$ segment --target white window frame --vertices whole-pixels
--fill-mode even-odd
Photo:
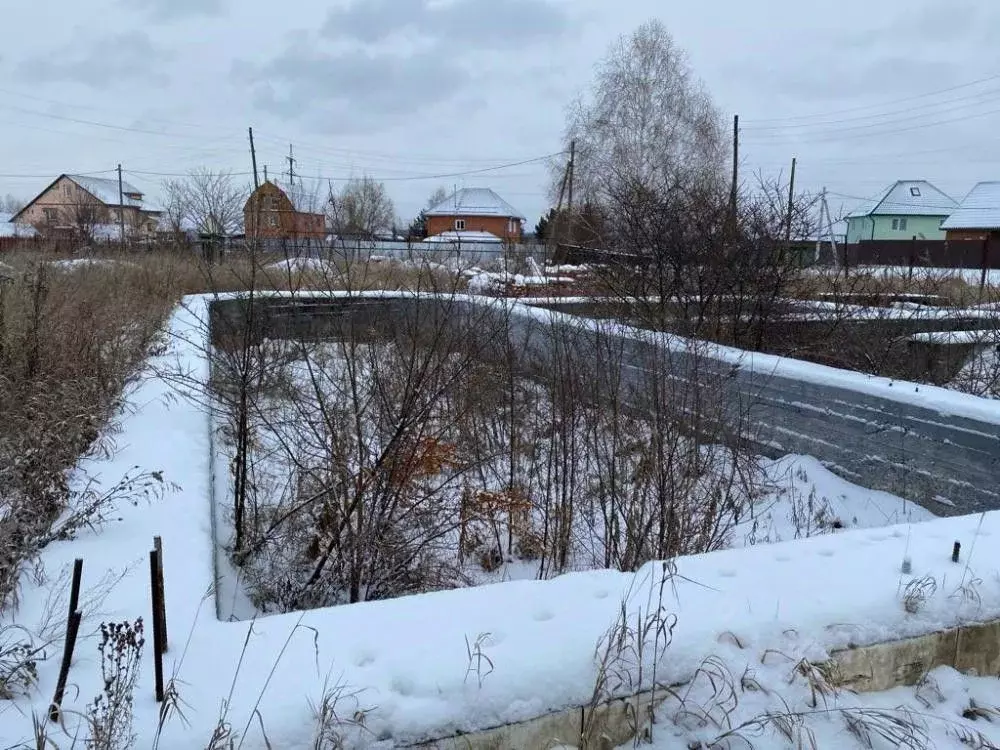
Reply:
[[[466,223],[465,219],[455,219],[454,223],[454,227],[456,231],[464,231],[466,228]]]
[[[921,192],[919,186],[911,186],[910,191],[911,196],[916,197],[921,197]]]
[[[898,231],[899,229],[899,219],[897,218],[893,218],[892,221],[892,230],[894,231]]]
[[[907,229],[908,222],[906,217],[901,217],[899,220],[899,231],[906,231]]]

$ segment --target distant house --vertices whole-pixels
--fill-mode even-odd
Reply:
[[[979,182],[963,200],[957,209],[945,221],[941,227],[946,231],[947,240],[965,240],[994,241],[1000,238],[1000,182]]]
[[[454,194],[425,212],[427,237],[431,238],[448,232],[457,233],[449,239],[454,242],[455,236],[461,237],[463,232],[478,233],[488,233],[501,240],[516,243],[522,240],[524,216],[490,188],[467,188],[457,190]]]
[[[326,215],[311,210],[308,199],[298,186],[281,187],[276,181],[267,180],[251,194],[244,207],[244,224],[247,236],[267,240],[296,241],[323,241],[326,236]]]
[[[946,236],[941,223],[957,208],[957,202],[929,182],[921,180],[897,181],[877,198],[867,202],[848,215],[847,244],[857,244],[867,241],[920,239],[925,240],[943,240]]]
[[[127,182],[121,183],[121,193],[118,180],[79,175],[62,174],[10,219],[15,223],[32,226],[43,234],[73,234],[93,238],[108,235],[116,238],[120,235],[122,222],[129,236],[150,237],[156,235],[162,211],[146,202],[142,192]]]

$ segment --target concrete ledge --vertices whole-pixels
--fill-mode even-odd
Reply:
[[[839,686],[862,692],[878,692],[901,686],[915,685],[930,670],[940,666],[951,666],[959,671],[984,676],[1000,675],[1000,621],[967,625],[915,638],[872,645],[867,647],[841,650],[830,654]]]
[[[914,638],[834,651],[828,664],[838,687],[859,692],[879,692],[902,686],[914,686],[931,670],[940,666],[950,666],[962,672],[985,676],[997,676],[1000,672],[1000,620],[966,625]],[[649,724],[653,713],[667,696],[663,690],[652,693],[647,691],[594,706],[575,707],[522,722],[407,746],[432,750],[552,750],[559,747],[583,747],[589,750],[611,750],[629,742]]]

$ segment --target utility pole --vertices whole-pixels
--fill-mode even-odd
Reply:
[[[293,148],[292,144],[289,144],[289,154],[287,158],[286,156],[289,166],[289,184],[294,186],[294,165],[295,161],[293,154]]]
[[[263,167],[263,172],[264,182],[268,182],[268,168],[266,164]]]
[[[796,171],[797,159],[793,157],[791,167],[787,209],[786,228],[785,238],[786,246],[790,246],[793,216],[794,190]]]
[[[259,184],[255,148],[252,126],[248,128],[249,134],[249,139],[252,162],[254,185],[255,191],[259,188]]]
[[[738,170],[739,148],[739,115],[734,115],[733,128],[733,152],[732,175],[731,198],[731,205],[732,217],[735,225],[736,215],[738,187]]]
[[[568,168],[567,194],[568,227],[567,232],[569,245],[572,245],[574,241],[574,234],[573,230],[574,226],[573,207],[573,193],[575,162],[575,139],[570,142],[570,154]]]
[[[122,172],[122,166],[119,162],[117,166],[119,197],[119,208],[120,240],[122,252],[125,248],[125,234],[124,205],[123,179]]]

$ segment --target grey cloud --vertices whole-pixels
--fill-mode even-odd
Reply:
[[[548,39],[565,34],[572,27],[571,18],[564,8],[546,0],[454,0],[444,5],[423,0],[354,0],[349,6],[330,10],[323,28],[324,34],[333,39],[372,43],[386,40],[396,34],[412,33],[433,41],[444,49],[446,45],[481,48],[500,48]]]
[[[163,71],[163,63],[172,59],[172,54],[154,44],[146,32],[130,31],[95,39],[89,44],[75,48],[69,45],[61,46],[46,53],[19,62],[17,73],[25,81],[39,83],[72,82],[103,88],[122,80],[140,80],[155,84],[163,84],[169,81]]]
[[[1000,20],[994,8],[986,8],[973,0],[933,0],[925,4],[913,7],[909,12],[893,19],[891,23],[859,30],[851,29],[834,33],[830,38],[839,46],[853,50],[902,40],[918,48],[946,45],[961,40],[979,36],[977,32],[984,27],[994,28],[993,24]]]
[[[420,52],[410,56],[378,55],[367,52],[329,52],[304,50],[294,45],[274,59],[260,66],[245,62],[237,64],[233,72],[236,78],[250,84],[256,107],[283,118],[304,120],[343,132],[394,124],[401,118],[447,99],[469,83],[469,75],[463,68],[444,56],[433,52]]]
[[[122,5],[126,5],[130,8],[144,11],[150,14],[154,19],[167,21],[196,16],[214,16],[223,15],[227,8],[227,0],[122,0]]]

